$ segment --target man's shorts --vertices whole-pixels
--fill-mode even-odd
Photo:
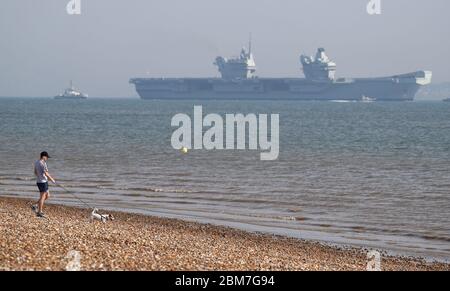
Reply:
[[[40,193],[48,192],[48,184],[47,182],[45,183],[37,183],[37,185],[39,189]]]

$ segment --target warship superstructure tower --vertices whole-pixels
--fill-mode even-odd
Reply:
[[[220,73],[223,79],[227,80],[240,79],[248,79],[255,78],[256,66],[255,61],[253,55],[251,51],[251,42],[250,40],[248,51],[243,47],[239,57],[228,59],[220,56],[216,58],[215,65],[217,66]]]
[[[304,74],[307,79],[314,80],[320,80],[324,81],[327,80],[331,81],[335,79],[336,68],[336,64],[329,59],[325,52],[325,48],[319,48],[316,54],[315,58],[303,55],[301,55],[300,60],[302,64]]]

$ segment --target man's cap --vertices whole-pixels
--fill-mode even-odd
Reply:
[[[43,152],[41,152],[40,156],[41,158],[44,157],[50,158],[49,154],[45,151]]]

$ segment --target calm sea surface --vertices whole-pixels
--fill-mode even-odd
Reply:
[[[395,253],[450,260],[450,103],[436,102],[392,103],[373,103],[212,101],[188,101],[178,102],[131,100],[56,101],[48,99],[0,98],[0,196],[38,197],[31,165],[41,150],[48,150],[54,157],[49,164],[50,170],[59,181],[89,203],[103,209],[123,210],[167,217],[174,217],[339,244],[359,245],[390,250]],[[203,105],[203,113],[280,113],[280,153],[278,161],[262,162],[258,151],[192,151],[185,155],[171,148],[171,117],[178,112],[193,115],[193,105]],[[53,202],[82,206],[76,199],[52,186]]]

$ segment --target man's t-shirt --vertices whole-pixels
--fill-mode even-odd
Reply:
[[[47,183],[48,181],[48,179],[45,174],[48,170],[46,162],[42,161],[43,160],[39,160],[35,162],[35,174],[37,178],[37,183]]]

